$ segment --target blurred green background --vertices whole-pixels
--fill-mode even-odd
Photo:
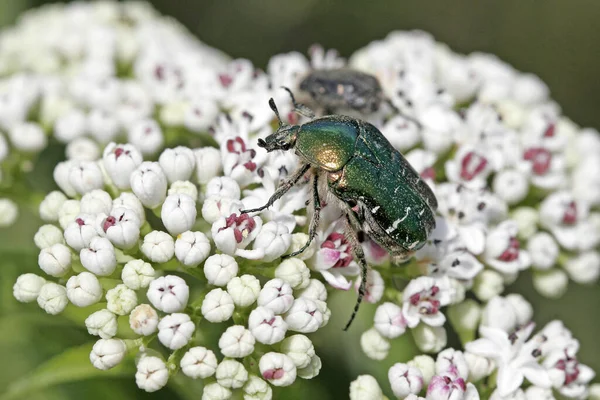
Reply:
[[[313,42],[338,49],[344,56],[395,29],[422,29],[430,32],[459,52],[481,51],[494,53],[520,70],[535,73],[545,81],[566,115],[582,126],[600,127],[600,79],[597,74],[600,63],[600,0],[489,0],[419,1],[303,0],[289,1],[267,0],[226,0],[192,1],[154,0],[155,7],[182,22],[203,41],[235,57],[246,57],[263,69],[271,55],[292,50],[305,52]],[[78,347],[68,356],[72,369],[64,372],[51,365],[45,367],[44,379],[35,380],[40,389],[25,396],[29,399],[60,399],[85,397],[90,399],[153,398],[200,398],[198,387],[190,380],[180,380],[174,385],[150,396],[136,389],[131,362],[109,373],[93,371],[87,360],[91,339],[83,329],[74,327],[67,318],[46,316],[35,304],[21,305],[12,298],[12,284],[20,273],[37,271],[37,255],[31,239],[40,223],[33,214],[25,212],[18,226],[0,232],[0,352],[3,361],[0,365],[0,397],[9,384],[16,385],[42,363],[70,348]],[[411,357],[406,351],[409,338],[394,341],[391,355],[383,362],[375,362],[362,355],[358,344],[360,334],[371,324],[374,307],[365,305],[350,333],[343,333],[340,328],[349,312],[348,304],[354,301],[352,294],[341,294],[333,297],[334,316],[329,325],[313,338],[324,365],[319,377],[277,397],[289,399],[318,398],[348,398],[348,383],[359,374],[368,373],[375,375],[388,395],[387,370],[396,361],[405,361]],[[524,274],[510,290],[525,294],[536,310],[535,321],[542,324],[556,318],[563,320],[581,342],[580,361],[600,371],[600,321],[597,316],[600,297],[598,285],[587,287],[571,285],[568,294],[559,300],[542,299],[533,292],[528,274]],[[46,3],[38,0],[0,0],[0,26],[11,24],[23,10]],[[38,186],[52,187],[51,169],[60,152],[55,148],[49,150],[34,175]],[[57,381],[68,381],[57,385],[50,385]]]

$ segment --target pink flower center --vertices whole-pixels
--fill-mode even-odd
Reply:
[[[269,380],[276,379],[280,379],[284,376],[285,372],[282,368],[277,368],[273,369],[267,370],[263,372],[263,378]]]
[[[321,248],[335,249],[340,253],[340,257],[336,263],[334,264],[332,268],[338,268],[347,267],[351,263],[353,259],[351,255],[352,246],[348,242],[346,238],[343,234],[336,232],[332,232],[321,245]]]
[[[80,226],[86,225],[85,224],[85,223],[83,219],[79,218],[77,218],[75,222]]]
[[[219,77],[220,82],[223,87],[228,88],[233,82],[233,77],[227,74],[220,74]]]
[[[565,379],[564,384],[566,386],[575,381],[576,381],[580,372],[578,366],[578,362],[576,359],[566,356],[566,358],[560,360],[555,364],[555,368],[560,369],[558,370],[564,371],[565,375]]]
[[[533,163],[533,169],[534,173],[538,175],[542,175],[546,173],[549,169],[551,164],[552,155],[548,149],[542,148],[531,148],[526,150],[523,156],[524,159]]]
[[[257,164],[251,160],[256,156],[256,150],[252,149],[247,149],[244,140],[238,136],[236,138],[227,140],[226,145],[228,153],[239,155],[238,162],[234,165],[234,169],[238,165],[243,165],[247,169],[253,172],[257,169]]]
[[[461,164],[461,171],[460,175],[461,179],[468,181],[472,180],[484,170],[488,163],[487,159],[472,151],[471,151],[462,159]]]
[[[225,229],[229,228],[233,229],[235,239],[237,243],[241,243],[252,232],[256,225],[254,219],[247,214],[243,214],[238,216],[234,213],[226,218],[226,226],[219,229],[219,232]]]
[[[555,133],[555,127],[556,127],[554,123],[549,123],[543,135],[545,137],[554,137]]]
[[[409,297],[409,301],[412,306],[419,307],[419,313],[426,315],[432,315],[438,312],[441,306],[440,301],[436,297],[440,291],[439,287],[434,285],[428,290],[424,290],[420,292],[414,294]]]
[[[576,223],[577,221],[577,207],[575,202],[571,201],[567,206],[565,209],[562,220],[562,223],[568,225],[572,225]]]
[[[519,255],[520,243],[515,237],[510,237],[509,244],[505,251],[497,259],[504,262],[511,262],[518,259]]]

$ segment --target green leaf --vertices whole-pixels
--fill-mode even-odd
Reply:
[[[82,346],[71,348],[56,356],[50,359],[28,374],[9,385],[6,392],[0,396],[0,400],[5,400],[23,398],[27,395],[47,388],[55,385],[100,377],[106,378],[111,377],[133,376],[134,372],[133,363],[125,361],[111,370],[103,371],[94,368],[90,362],[89,355],[94,343],[89,343]]]

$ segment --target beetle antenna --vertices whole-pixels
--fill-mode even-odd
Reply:
[[[281,118],[276,105],[273,98],[270,98],[269,103],[269,105],[272,110],[275,114],[278,120],[279,126],[280,127],[284,125],[284,124]]]
[[[310,109],[306,106],[302,104],[296,102],[295,98],[292,91],[287,87],[283,86],[280,88],[282,88],[288,92],[291,98],[294,107],[294,111],[300,115],[311,119],[315,118],[315,113]]]

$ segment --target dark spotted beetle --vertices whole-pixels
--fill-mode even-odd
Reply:
[[[328,111],[337,110],[355,110],[363,114],[369,114],[378,110],[384,98],[382,90],[378,81],[374,76],[361,72],[347,68],[339,68],[341,69],[321,70],[315,70],[311,72],[300,82],[299,87],[301,91],[306,92],[319,105],[323,107]]]
[[[388,141],[376,127],[364,121],[340,115],[331,115],[315,118],[313,112],[302,104],[297,104],[291,91],[285,88],[290,93],[296,112],[312,119],[303,125],[290,125],[283,123],[273,99],[268,102],[279,122],[278,130],[264,139],[258,139],[258,145],[268,151],[293,149],[300,159],[302,165],[288,180],[281,184],[266,204],[259,208],[241,211],[245,213],[261,211],[269,207],[292,187],[310,170],[312,177],[312,196],[313,218],[310,224],[308,241],[302,248],[288,256],[294,256],[304,251],[316,235],[321,204],[319,194],[319,176],[325,176],[327,190],[338,199],[347,220],[347,234],[351,242],[354,255],[362,270],[362,278],[357,301],[352,315],[344,330],[348,329],[358,310],[366,289],[367,263],[359,241],[359,233],[363,232],[387,250],[395,260],[405,260],[422,247],[435,226],[434,212],[437,208],[437,201],[431,189],[405,159]]]

